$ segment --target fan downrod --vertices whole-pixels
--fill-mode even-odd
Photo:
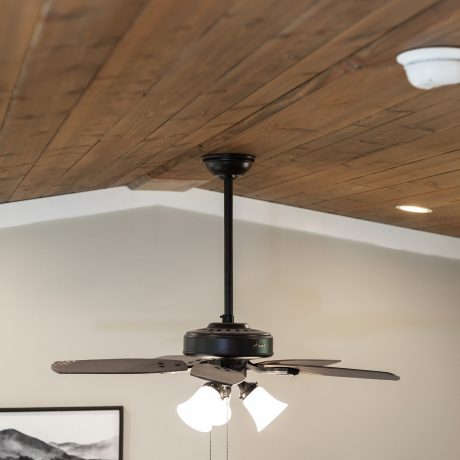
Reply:
[[[208,170],[213,174],[221,178],[224,183],[224,313],[221,317],[223,323],[234,323],[233,308],[233,181],[247,172],[254,162],[255,158],[253,155],[238,153],[213,153],[202,156],[202,159]]]

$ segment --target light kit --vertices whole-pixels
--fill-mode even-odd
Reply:
[[[207,432],[211,431],[213,427],[227,424],[231,417],[231,410],[230,403],[232,387],[208,382],[194,393],[191,398],[177,406],[177,412],[182,421],[193,429],[202,432]],[[267,391],[254,382],[241,382],[238,386],[240,390],[240,398],[256,425],[257,431],[261,431],[266,427],[274,420],[287,408],[287,404],[276,399]]]

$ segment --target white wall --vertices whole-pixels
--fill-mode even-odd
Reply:
[[[230,457],[238,460],[292,458],[358,460],[434,460],[458,460],[460,451],[460,281],[460,261],[402,252],[358,243],[248,223],[237,222],[236,227],[236,318],[275,335],[276,358],[342,358],[344,366],[394,371],[402,376],[399,383],[306,376],[299,377],[253,376],[275,396],[289,403],[289,410],[259,435],[234,393],[232,405],[234,415],[230,425]],[[150,357],[180,352],[183,332],[217,320],[222,310],[222,289],[221,218],[158,207],[43,223],[0,230],[0,292],[1,312],[0,359],[0,407],[123,404],[126,410],[126,460],[207,458],[208,436],[190,430],[176,417],[175,406],[190,396],[202,383],[186,375],[108,376],[59,376],[48,369],[53,360],[104,357]],[[224,429],[219,427],[214,434],[214,458],[224,458]]]

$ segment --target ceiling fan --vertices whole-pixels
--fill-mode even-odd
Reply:
[[[224,273],[225,277],[224,294],[224,313],[221,317],[222,321],[210,323],[207,327],[185,332],[183,344],[183,355],[164,356],[152,359],[106,359],[59,361],[52,364],[52,370],[60,374],[121,374],[170,373],[190,370],[190,375],[208,381],[189,400],[179,405],[177,409],[179,415],[185,423],[199,431],[208,432],[215,426],[227,423],[231,415],[229,403],[232,386],[239,385],[240,397],[253,418],[259,432],[273,421],[288,405],[273,397],[255,382],[246,382],[247,371],[269,374],[287,375],[314,374],[327,376],[387,380],[399,380],[398,376],[389,372],[333,367],[340,360],[304,359],[267,360],[273,353],[273,338],[270,333],[250,328],[247,324],[234,322],[233,309],[233,180],[245,174],[253,164],[255,157],[247,154],[227,153],[205,154],[202,159],[210,173],[224,179]]]

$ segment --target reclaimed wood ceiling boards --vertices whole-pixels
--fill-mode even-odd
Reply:
[[[250,173],[235,184],[235,193],[263,200],[460,237],[460,85],[425,92],[411,87],[395,58],[400,51],[421,46],[460,45],[460,8],[458,0],[155,0],[0,0],[0,203],[153,181],[153,188],[196,186],[219,191],[222,184],[210,177],[199,160],[203,153],[230,151],[255,154],[258,160]],[[417,204],[434,209],[429,215],[409,215],[395,209],[396,204]]]

